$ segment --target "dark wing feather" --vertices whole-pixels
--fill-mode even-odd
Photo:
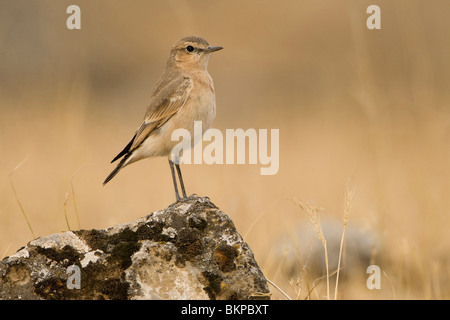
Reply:
[[[131,147],[133,143],[135,138],[136,138],[136,135],[134,135],[134,136],[131,140],[121,152],[111,161],[111,163],[115,162],[117,160],[128,153],[129,152]]]

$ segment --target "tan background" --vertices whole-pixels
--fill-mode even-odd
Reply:
[[[365,286],[365,270],[354,276],[355,280],[340,287],[339,298],[406,298],[437,299],[450,297],[449,236],[450,86],[450,1],[312,1],[110,1],[2,1],[0,9],[0,258],[12,254],[33,238],[14,195],[9,178],[15,167],[27,158],[11,177],[22,205],[36,236],[68,230],[65,214],[72,229],[78,229],[75,206],[78,210],[81,228],[102,228],[135,219],[166,206],[175,200],[167,159],[144,160],[126,168],[104,188],[101,183],[113,167],[109,162],[126,144],[141,121],[153,87],[162,72],[170,46],[181,37],[194,33],[225,49],[211,57],[209,70],[215,82],[217,103],[216,128],[280,128],[280,170],[276,176],[259,176],[259,165],[187,165],[182,168],[188,193],[206,195],[232,218],[252,248],[266,276],[294,298],[299,286],[289,284],[277,265],[282,263],[274,253],[278,237],[291,232],[294,225],[308,225],[306,215],[290,200],[295,197],[323,208],[321,218],[341,218],[347,179],[351,178],[357,190],[348,225],[358,226],[380,238],[382,245],[373,261],[383,269],[382,290],[369,291]],[[382,30],[371,31],[366,28],[366,8],[371,4],[379,4],[382,14]],[[82,29],[71,31],[66,28],[66,9],[71,3],[81,6]],[[311,298],[324,299],[324,283],[320,281]],[[272,286],[274,298],[284,297]],[[72,197],[72,182],[76,198]]]

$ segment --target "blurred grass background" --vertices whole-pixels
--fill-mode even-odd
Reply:
[[[181,37],[193,34],[226,48],[211,58],[209,71],[215,81],[217,106],[214,128],[280,128],[280,170],[276,176],[259,176],[259,165],[184,165],[183,172],[187,192],[207,196],[234,220],[238,229],[252,248],[264,274],[293,298],[304,283],[290,285],[287,281],[301,275],[304,261],[300,261],[293,275],[283,274],[277,251],[279,237],[295,233],[295,225],[308,225],[308,218],[290,199],[296,197],[322,207],[321,218],[340,219],[347,179],[351,178],[357,187],[349,223],[380,239],[376,254],[370,257],[383,271],[381,290],[367,290],[365,268],[345,273],[347,281],[340,286],[340,299],[445,299],[450,297],[450,236],[448,232],[450,201],[449,141],[450,135],[450,22],[446,14],[450,9],[450,2],[442,0],[367,1],[363,0],[245,1],[113,1],[0,0],[0,258],[12,254],[33,238],[21,213],[10,184],[9,176],[16,166],[27,158],[11,177],[21,203],[37,237],[66,230],[65,209],[71,229],[78,229],[75,206],[78,210],[81,228],[103,228],[137,218],[166,207],[175,200],[167,159],[160,158],[142,161],[124,169],[106,188],[101,183],[113,167],[108,162],[126,145],[142,119],[153,88],[163,70],[170,46]],[[366,29],[366,9],[371,3],[381,6],[382,30]],[[68,30],[66,9],[71,3],[81,7],[81,30]],[[311,298],[324,298],[324,287],[320,284]],[[285,298],[272,286],[273,298]],[[75,191],[76,203],[72,199],[72,183]]]

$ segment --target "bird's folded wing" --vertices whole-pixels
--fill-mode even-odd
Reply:
[[[136,148],[156,129],[160,127],[182,108],[189,96],[192,88],[192,82],[189,77],[181,76],[176,78],[172,81],[166,84],[160,84],[155,91],[151,103],[148,107],[146,112],[144,121],[137,131],[130,149],[132,150]]]

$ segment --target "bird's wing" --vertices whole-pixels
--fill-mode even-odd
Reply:
[[[152,100],[146,111],[144,122],[140,126],[131,140],[127,145],[111,162],[114,162],[123,156],[126,155],[134,150],[156,129],[160,127],[174,115],[185,103],[189,96],[192,86],[192,82],[190,78],[185,76],[181,76],[175,77],[161,77],[164,79],[173,79],[169,81],[163,81],[158,84],[152,96]]]
[[[151,103],[148,107],[146,112],[144,121],[137,131],[129,150],[133,150],[136,148],[148,137],[151,132],[160,127],[182,108],[189,96],[192,88],[192,80],[188,77],[184,76],[180,76],[169,82],[158,85],[152,97]]]

